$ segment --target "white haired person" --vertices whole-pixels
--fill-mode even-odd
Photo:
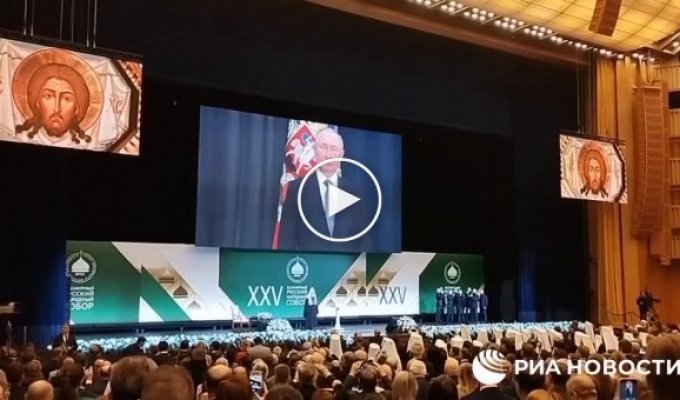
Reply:
[[[318,307],[318,303],[316,294],[315,290],[312,286],[308,292],[304,307],[304,316],[306,329],[313,329],[317,324]]]

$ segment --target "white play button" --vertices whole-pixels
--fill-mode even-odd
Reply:
[[[328,185],[329,195],[329,202],[330,204],[328,208],[327,216],[331,217],[354,204],[361,199],[333,185]]]
[[[377,221],[381,212],[382,202],[382,194],[380,186],[376,177],[366,166],[356,160],[345,158],[334,158],[325,160],[317,164],[309,170],[300,183],[297,195],[297,203],[298,211],[302,220],[305,225],[312,233],[320,238],[333,242],[348,242],[359,238],[367,233],[374,225]],[[324,165],[330,163],[339,163],[350,164],[360,169],[369,177],[375,188],[377,196],[377,202],[373,217],[364,228],[360,230],[357,228],[358,232],[346,237],[334,236],[329,236],[319,231],[310,223],[303,207],[302,196],[304,188],[310,176],[315,178],[315,172]],[[337,227],[337,218],[343,218],[336,215],[342,211],[362,200],[358,197],[341,189],[336,186],[330,185],[328,190],[329,202],[328,212],[326,217],[331,217],[335,216],[336,221],[334,221]]]

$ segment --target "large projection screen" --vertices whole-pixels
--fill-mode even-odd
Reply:
[[[0,37],[0,141],[4,141],[132,155],[139,155],[140,135],[140,108],[142,77],[142,66],[141,62],[113,58],[4,38]]]
[[[563,198],[610,202],[627,203],[626,172],[626,165],[624,157],[624,146],[620,144],[589,137],[560,133],[561,193]]]

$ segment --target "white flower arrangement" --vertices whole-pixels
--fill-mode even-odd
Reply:
[[[267,312],[261,312],[257,314],[257,320],[262,321],[270,321],[273,319],[273,315],[271,313]]]
[[[403,316],[399,318],[398,318],[396,324],[397,322],[397,326],[400,331],[405,332],[418,329],[418,325],[415,320],[411,317],[407,316]]]
[[[232,344],[245,340],[251,340],[256,337],[262,338],[265,343],[270,342],[280,343],[286,341],[299,344],[308,341],[317,340],[321,342],[330,341],[331,329],[294,330],[289,321],[281,319],[274,319],[268,323],[267,331],[230,332],[220,331],[159,335],[145,335],[147,342],[147,346],[166,340],[171,348],[179,348],[180,343],[184,340],[188,340],[191,346],[202,341],[209,344],[216,340],[221,343]],[[100,345],[104,351],[120,351],[126,346],[136,341],[136,336],[110,337],[92,338],[88,340],[78,340],[78,348],[85,353],[93,343]],[[341,335],[349,347],[354,343],[353,336],[349,335]]]
[[[268,324],[266,330],[270,333],[275,332],[284,333],[288,333],[295,332],[289,321],[284,319],[272,319]]]
[[[481,330],[492,333],[494,329],[504,332],[509,329],[517,330],[517,331],[537,329],[553,329],[558,326],[564,331],[568,331],[571,325],[571,321],[549,321],[547,322],[533,322],[523,323],[519,322],[505,323],[481,323],[469,325],[470,333],[476,333]],[[426,337],[431,339],[437,336],[449,336],[460,335],[462,323],[453,325],[423,325],[418,328]],[[583,324],[579,323],[580,328]]]

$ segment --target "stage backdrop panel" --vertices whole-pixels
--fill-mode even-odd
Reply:
[[[142,64],[135,61],[116,59],[53,47],[49,47],[0,37],[0,140],[59,147],[135,155],[139,155]]]
[[[560,134],[561,185],[561,196],[565,198],[611,202],[627,203],[626,172],[626,165],[624,157],[624,146],[607,141],[565,134]]]
[[[337,311],[342,317],[403,315],[434,312],[434,294],[437,287],[454,286],[479,288],[483,286],[483,258],[475,255],[419,253],[366,254],[256,252],[234,251],[209,247],[196,247],[192,245],[70,241],[67,246],[68,252],[66,272],[71,279],[71,319],[74,324],[109,324],[145,322],[230,320],[237,309],[247,316],[255,317],[259,313],[268,312],[279,318],[302,318],[304,300],[312,287],[316,291],[319,302],[319,316],[334,317]]]

